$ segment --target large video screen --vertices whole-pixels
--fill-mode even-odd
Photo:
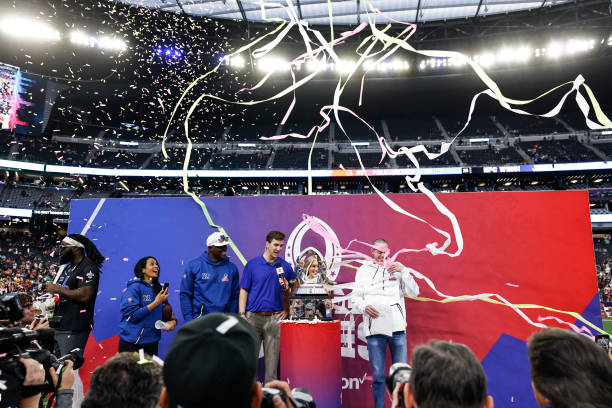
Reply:
[[[23,72],[19,67],[0,62],[0,125],[1,129],[11,131],[20,134],[36,136],[40,135],[42,126],[44,106],[45,90],[47,81],[39,76]]]

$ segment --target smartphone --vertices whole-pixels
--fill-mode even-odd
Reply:
[[[169,282],[165,282],[167,283],[163,283],[162,286],[162,290],[164,290],[168,289],[169,285]]]
[[[595,336],[595,342],[606,351],[608,351],[609,347],[610,335],[606,334],[599,334]]]

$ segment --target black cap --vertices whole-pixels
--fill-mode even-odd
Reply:
[[[259,338],[257,332],[246,320],[235,314],[212,313],[189,322],[179,329],[169,349],[164,362],[163,375],[169,397],[170,407],[196,408],[203,407],[228,407],[237,408],[250,406],[257,367]]]

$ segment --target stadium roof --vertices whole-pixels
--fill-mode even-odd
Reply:
[[[520,0],[369,0],[299,0],[292,0],[296,15],[314,25],[329,25],[329,4],[331,7],[333,24],[342,25],[355,25],[367,20],[366,12],[369,3],[387,16],[377,16],[377,23],[393,22],[388,18],[405,22],[424,22],[487,16],[523,10],[530,10],[571,2],[567,0],[538,0],[534,1]],[[289,19],[286,7],[279,6],[286,4],[286,0],[267,0],[264,4],[271,4],[265,7],[265,19],[262,14],[260,0],[117,0],[123,3],[143,7],[212,18],[243,20],[249,22],[264,22],[266,18],[276,18]]]

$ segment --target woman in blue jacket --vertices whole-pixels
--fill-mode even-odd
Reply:
[[[161,330],[155,327],[155,323],[165,315],[167,321],[165,331],[172,331],[176,326],[177,322],[167,301],[169,296],[168,288],[162,289],[159,280],[160,267],[156,258],[150,256],[139,259],[134,268],[135,279],[129,280],[121,301],[121,311],[119,352],[143,350],[150,355],[157,355],[158,349],[158,343],[161,337]],[[166,307],[166,313],[162,313]]]

